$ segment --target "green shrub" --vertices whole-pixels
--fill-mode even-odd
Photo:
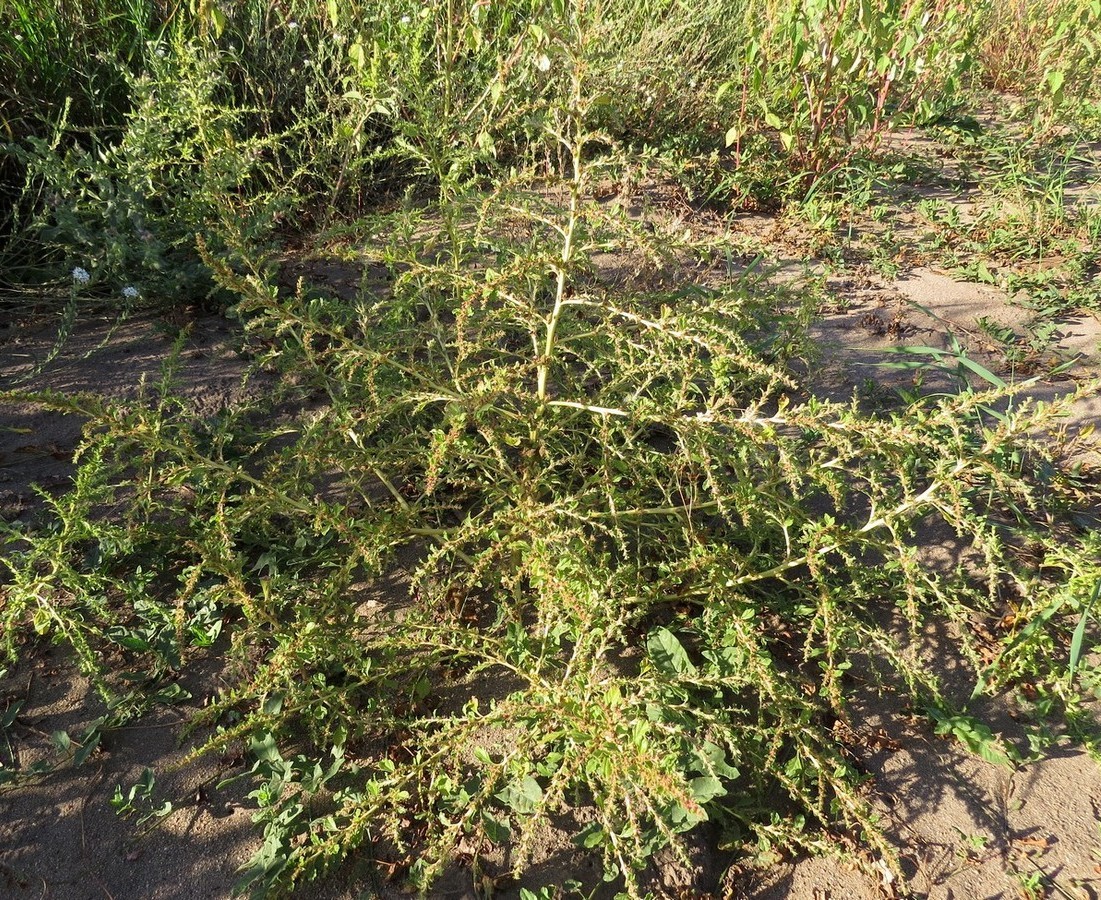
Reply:
[[[990,5],[984,17],[980,55],[983,79],[994,89],[1019,95],[1036,108],[1036,112],[1049,124],[1059,114],[1073,118],[1091,106],[1096,117],[1101,97],[1101,82],[1097,74],[1101,50],[1101,4],[1094,0],[1017,0],[1009,3]]]
[[[884,4],[861,0],[751,0],[740,7],[746,37],[739,48],[737,76],[723,85],[722,92],[732,98],[734,110],[726,140],[733,150],[736,186],[742,169],[751,194],[763,191],[771,181],[784,193],[801,196],[812,183],[844,166],[862,147],[871,147],[885,129],[901,122],[928,121],[955,107],[961,101],[962,79],[973,63],[976,16],[972,5],[958,0],[893,0]]]

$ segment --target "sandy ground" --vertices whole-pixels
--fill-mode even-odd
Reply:
[[[780,861],[765,869],[702,852],[698,873],[656,872],[654,886],[675,897],[733,896],[756,900],[860,900],[905,895],[945,900],[1055,896],[1101,898],[1101,768],[1083,752],[1060,743],[1047,759],[1018,769],[992,765],[935,735],[928,721],[907,717],[894,697],[869,694],[854,705],[852,725],[864,750],[858,762],[872,778],[869,793],[903,859],[910,882],[905,886],[872,876],[837,858]],[[186,753],[177,736],[187,711],[219,688],[217,664],[212,659],[188,671],[184,683],[194,699],[113,732],[80,770],[66,768],[0,789],[0,898],[71,900],[190,900],[229,897],[239,868],[257,846],[243,789],[236,792],[212,790],[241,760],[209,758],[176,772],[172,768]],[[812,327],[821,355],[814,367],[818,392],[843,399],[872,382],[883,392],[906,383],[911,374],[875,368],[899,344],[944,346],[951,331],[976,359],[1010,376],[976,324],[983,317],[1014,327],[1026,325],[1030,313],[994,287],[962,282],[943,272],[917,266],[893,281],[877,276],[829,276],[826,289],[838,301]],[[151,318],[136,318],[111,333],[105,323],[85,322],[33,386],[134,396],[143,377],[155,380],[172,343],[170,333]],[[0,713],[19,699],[26,703],[7,736],[4,761],[26,768],[52,753],[48,735],[58,730],[77,731],[101,712],[61,650],[45,650],[22,661],[0,683]],[[32,517],[42,504],[29,485],[54,493],[66,489],[81,423],[23,405],[0,407],[0,514],[10,521]],[[183,352],[179,389],[201,412],[212,413],[236,398],[244,365],[234,324],[217,317],[197,318]],[[1101,371],[1101,320],[1084,312],[1063,321],[1051,354],[1079,361],[1068,374],[1034,385],[1032,394],[1051,399]],[[50,350],[55,325],[9,322],[0,329],[0,386],[11,386]],[[108,802],[117,784],[133,785],[146,765],[157,768],[159,796],[173,799],[177,812],[139,827],[118,817]],[[592,880],[592,863],[551,839],[528,884],[551,884],[572,876]],[[376,883],[353,865],[349,873],[302,895],[323,898],[401,896],[397,887]],[[467,870],[448,873],[433,896],[484,897]],[[992,702],[989,713],[1011,739],[1021,733],[1010,701]],[[1071,420],[1079,425],[1101,422],[1101,397],[1095,395],[1077,404]],[[493,896],[518,897],[518,885],[496,891]],[[938,635],[930,634],[930,658],[936,660]]]

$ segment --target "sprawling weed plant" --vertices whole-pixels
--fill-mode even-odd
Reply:
[[[599,200],[606,167],[618,166],[594,111],[602,101],[591,21],[579,6],[563,6],[527,63],[563,85],[538,119],[554,150],[542,178],[497,169],[488,192],[435,159],[445,125],[426,124],[418,154],[440,182],[435,203],[410,202],[373,222],[392,287],[343,300],[304,285],[288,293],[242,218],[227,214],[205,260],[259,348],[266,389],[213,419],[197,417],[172,391],[172,374],[131,402],[44,394],[18,397],[89,418],[74,485],[39,528],[7,527],[4,646],[14,656],[37,634],[69,645],[113,709],[128,693],[148,698],[224,634],[228,686],[194,721],[214,729],[197,752],[246,747],[264,844],[242,879],[257,893],[290,886],[363,847],[426,890],[449,862],[462,858],[492,877],[528,869],[542,828],[564,822],[632,897],[647,890],[646,861],[662,846],[685,860],[684,835],[706,822],[729,845],[811,846],[820,834],[859,836],[866,862],[897,869],[842,745],[852,691],[877,679],[991,754],[990,738],[943,692],[922,644],[929,618],[945,621],[979,692],[1027,675],[1062,704],[1076,694],[1060,663],[1076,620],[1086,621],[1101,556],[1089,515],[1099,496],[1085,469],[1063,465],[1070,447],[1040,440],[1065,406],[1019,402],[999,412],[997,391],[919,400],[890,416],[807,397],[787,364],[803,351],[801,311],[751,280],[710,271],[656,292],[613,270],[674,274],[701,251],[685,236]],[[962,555],[955,571],[934,569],[922,551],[922,535],[939,522],[955,530]],[[975,619],[1000,623],[993,647],[973,630]]]

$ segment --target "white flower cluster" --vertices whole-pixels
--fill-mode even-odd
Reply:
[[[77,284],[83,285],[88,283],[90,279],[90,273],[85,269],[78,266],[73,269],[71,274],[74,282]]]
[[[136,300],[140,295],[139,290],[133,286],[127,286],[122,289],[122,296],[128,300]]]

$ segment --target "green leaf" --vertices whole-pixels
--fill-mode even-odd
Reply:
[[[696,669],[690,660],[687,653],[675,635],[666,628],[658,628],[650,634],[647,640],[647,650],[656,668],[665,675],[679,675],[695,673]]]
[[[366,67],[366,51],[362,43],[355,42],[349,46],[349,56],[356,67],[357,71],[363,71]]]
[[[711,776],[701,776],[691,780],[689,787],[694,798],[702,804],[707,802],[716,797],[726,795],[726,790],[719,779]]]
[[[1072,682],[1080,659],[1087,623],[1091,612],[1101,593],[1101,578],[1095,584],[1091,597],[1084,609],[1073,634],[1070,649],[1070,655],[1068,667],[1068,681]]]
[[[975,361],[964,355],[956,357],[959,364],[969,369],[989,383],[999,388],[1003,388],[1007,386],[1005,381]]]
[[[931,713],[938,723],[935,730],[938,735],[955,737],[971,751],[990,763],[1002,766],[1011,766],[1011,761],[1002,748],[1001,743],[988,726],[967,715],[950,715],[932,708]]]
[[[14,722],[24,704],[24,700],[16,700],[9,705],[5,711],[4,715],[0,719],[0,731],[6,731]]]
[[[984,261],[980,260],[975,267],[975,271],[978,278],[981,282],[988,284],[997,284],[997,278]]]
[[[269,731],[261,736],[252,738],[250,742],[250,749],[259,761],[268,763],[281,762],[282,758],[273,735]]]
[[[152,697],[155,702],[168,704],[184,702],[192,697],[192,694],[189,692],[178,683],[173,683],[159,689]]]
[[[697,752],[700,762],[700,771],[704,772],[713,771],[716,775],[732,779],[739,777],[740,773],[738,769],[728,764],[723,748],[711,742],[706,742]]]
[[[227,22],[225,14],[216,5],[210,5],[209,10],[210,24],[215,37],[220,38],[224,32]]]
[[[514,780],[494,796],[508,808],[518,813],[525,814],[534,812],[543,798],[542,788],[536,780],[530,776],[524,776],[523,778]]]
[[[599,823],[592,823],[575,836],[574,841],[578,846],[587,849],[591,849],[600,845],[605,839],[605,833]]]
[[[265,698],[262,708],[265,715],[272,716],[277,716],[282,710],[284,699],[283,694],[279,693],[275,693]],[[270,734],[266,737],[271,738]]]
[[[926,354],[939,357],[948,356],[952,355],[949,351],[939,348],[927,346],[912,345],[914,346],[892,347],[886,348],[886,352],[893,354]]]
[[[510,827],[507,820],[496,818],[483,810],[482,817],[482,823],[484,832],[491,842],[498,844],[503,844],[508,840],[510,833]]]
[[[46,609],[40,607],[35,610],[33,617],[33,627],[37,635],[45,635],[50,629],[52,619],[49,613]]]
[[[102,737],[102,732],[97,728],[93,728],[88,730],[83,737],[81,745],[74,755],[73,760],[74,766],[81,766],[98,746]]]

